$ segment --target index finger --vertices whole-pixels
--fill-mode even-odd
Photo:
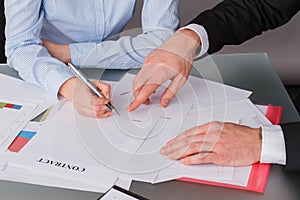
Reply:
[[[159,84],[149,83],[146,84],[142,86],[142,87],[138,89],[138,92],[135,91],[135,98],[130,104],[128,107],[128,111],[130,112],[135,110],[136,109],[147,100],[152,93],[160,86]]]

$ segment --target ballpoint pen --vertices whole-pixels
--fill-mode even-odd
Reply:
[[[68,65],[72,71],[76,76],[78,78],[88,86],[98,97],[105,98],[105,97],[96,87],[93,83],[89,81],[87,77],[71,63],[68,63]],[[120,115],[118,111],[116,109],[111,103],[112,102],[107,102],[109,103],[105,104],[113,113],[113,114],[118,116]]]

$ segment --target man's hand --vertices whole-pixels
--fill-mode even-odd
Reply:
[[[230,166],[244,166],[259,162],[262,148],[261,133],[261,128],[251,128],[249,127],[231,123],[211,122],[204,125],[192,128],[168,142],[161,150],[161,154],[167,156],[172,160],[179,160],[184,164],[189,165],[193,164],[212,163],[219,165]]]
[[[66,81],[61,87],[58,93],[63,96],[72,102],[76,110],[82,115],[90,117],[101,118],[109,117],[113,114],[109,108],[105,104],[109,103],[110,93],[110,85],[104,83],[100,81],[93,81],[93,82],[106,98],[101,98],[93,94],[91,91],[83,82],[76,78],[71,78]]]
[[[194,56],[200,44],[200,39],[196,32],[185,29],[176,32],[172,37],[161,46],[156,49],[146,57],[142,68],[135,78],[132,87],[135,99],[131,103],[128,108],[129,112],[138,108],[142,103],[149,103],[149,96],[159,87],[168,80],[172,81],[161,97],[160,102],[161,106],[166,107],[186,81],[190,73]]]
[[[71,62],[71,56],[70,49],[70,45],[66,44],[65,45],[59,44],[52,42],[49,41],[45,39],[42,39],[42,44],[48,51],[52,57],[56,58],[66,64],[66,63]]]

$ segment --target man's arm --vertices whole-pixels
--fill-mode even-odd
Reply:
[[[160,153],[172,160],[180,160],[181,163],[188,165],[197,164],[212,163],[225,166],[246,166],[260,161],[260,156],[262,147],[261,128],[250,128],[250,127],[241,125],[224,122],[212,122],[189,129],[184,132],[180,135],[171,140],[163,147],[162,146]]]
[[[209,123],[195,127],[184,132],[180,135],[169,141],[161,150],[161,154],[162,154],[173,160],[179,160],[184,164],[190,165],[193,164],[212,163],[229,166],[239,166],[250,165],[256,162],[286,164],[285,169],[289,171],[300,171],[300,159],[299,155],[300,149],[300,122],[290,123],[281,125],[281,127],[284,133],[283,147],[279,138],[279,143],[273,143],[272,137],[281,137],[282,133],[279,125],[274,127],[267,125],[260,128],[253,128],[231,123],[211,122]],[[270,133],[270,137],[264,135],[263,131],[269,128],[277,129],[277,131]],[[282,151],[284,151],[284,145],[286,150],[286,160],[283,160]],[[268,143],[272,146],[267,150],[264,143]],[[263,156],[267,156],[269,160],[264,160]]]
[[[164,93],[161,97],[161,105],[166,107],[184,83],[188,76],[184,75],[186,71],[190,71],[192,64],[190,57],[194,57],[197,48],[205,49],[209,46],[208,52],[211,53],[218,51],[226,44],[239,44],[250,38],[262,33],[264,31],[275,28],[287,22],[300,8],[300,1],[296,0],[225,0],[212,9],[205,11],[190,22],[190,26],[180,30],[165,43],[157,49],[152,52],[146,59],[141,71],[138,74],[133,85],[135,92],[135,98],[129,107],[129,111],[134,110],[147,100],[152,93],[162,84],[167,80],[171,80],[171,83]],[[177,36],[181,33],[186,32],[187,28],[192,31],[189,35],[190,40],[183,34],[179,37]],[[152,79],[146,76],[150,73],[152,74]],[[178,54],[178,52],[187,52],[184,54]],[[173,61],[170,66],[169,60]],[[198,31],[205,29],[207,31]],[[187,41],[185,45],[181,44]],[[200,43],[196,41],[200,39]],[[155,82],[155,85],[150,83]],[[206,52],[201,51],[202,54]],[[154,56],[156,54],[159,56]]]
[[[230,45],[239,44],[255,36],[259,35],[263,32],[281,26],[291,19],[300,9],[300,1],[296,0],[259,0],[261,1],[253,0],[224,0],[212,9],[203,12],[190,22],[190,24],[198,24],[203,26],[207,32],[209,41],[209,48],[208,53],[213,53],[220,50],[225,45]]]
[[[193,59],[200,42],[200,40],[196,33],[190,30],[182,30],[176,32],[169,40],[153,51],[146,57],[142,68],[134,79],[132,86],[135,98],[128,107],[128,111],[132,111],[138,108],[141,104],[145,103],[145,104],[149,103],[149,96],[167,80],[172,80],[164,92],[160,99],[160,106],[166,107],[186,81],[189,75],[192,65]]]

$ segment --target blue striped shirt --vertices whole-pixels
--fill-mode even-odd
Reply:
[[[15,68],[23,79],[46,89],[56,96],[60,87],[67,79],[74,76],[70,70],[60,61],[52,57],[41,44],[41,38],[60,44],[70,44],[71,55],[71,59],[74,64],[81,67],[90,66],[105,68],[116,68],[123,69],[137,67],[141,66],[146,55],[170,37],[179,24],[178,15],[178,0],[144,0],[142,12],[141,16],[142,20],[142,29],[141,33],[135,36],[123,36],[113,40],[109,38],[121,32],[124,27],[132,17],[134,11],[136,0],[5,0],[6,33],[6,44],[5,48],[9,66]]]

